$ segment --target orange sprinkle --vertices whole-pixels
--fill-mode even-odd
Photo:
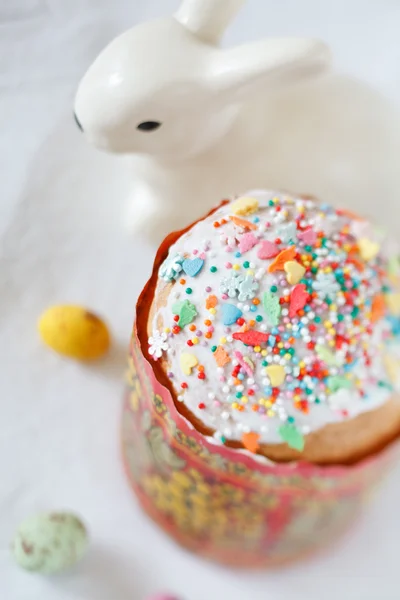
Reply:
[[[252,408],[252,409],[254,412],[258,412],[258,407],[257,405],[253,405]]]
[[[251,319],[249,322],[249,326],[252,327],[255,325],[255,320]]]
[[[273,272],[284,269],[284,264],[289,261],[294,259],[296,255],[296,250],[295,246],[290,246],[290,247],[280,252],[273,262],[270,265],[268,269],[269,272]]]
[[[244,411],[244,407],[243,405],[239,405],[237,408],[238,411],[242,412]]]
[[[252,303],[255,305],[259,305],[260,303],[260,299],[256,297],[256,299],[255,297],[252,301]]]
[[[218,346],[216,351],[214,353],[214,357],[218,366],[221,367],[230,362],[232,360],[222,346]]]
[[[297,312],[300,317],[303,317],[305,315],[305,311],[301,309],[297,311]]]
[[[216,296],[215,295],[211,295],[206,298],[206,309],[214,308],[218,303],[218,300]]]
[[[371,322],[375,322],[384,316],[385,312],[385,300],[383,294],[378,294],[378,295],[374,297],[372,304],[371,313]]]
[[[203,365],[198,365],[197,370],[200,372],[204,372],[205,369]]]
[[[235,386],[243,384],[242,383],[242,381],[236,378],[234,380],[234,384]]]
[[[207,332],[203,335],[205,335],[205,338],[210,339],[212,338],[212,334],[211,332]]]
[[[213,224],[213,225],[215,228],[219,228],[220,227],[220,223],[217,221],[216,220]]]
[[[222,225],[227,223],[227,220],[224,218],[223,218],[220,223]]]
[[[336,213],[342,216],[345,216],[351,219],[358,221],[363,221],[364,219],[358,215],[358,214],[348,210],[344,209],[337,209]]]
[[[179,283],[183,285],[186,283],[186,280],[182,278],[183,279],[180,279]]]
[[[244,447],[251,452],[256,453],[257,451],[260,447],[259,443],[260,435],[253,432],[248,432],[250,433],[244,433],[242,436],[241,440],[243,444]]]
[[[205,319],[207,320],[204,320],[204,324],[207,326],[211,326],[211,322],[212,323],[209,319]]]
[[[189,327],[190,332],[191,331],[195,331],[196,330],[196,326],[193,324],[192,323]]]
[[[257,225],[250,222],[245,219],[240,218],[236,216],[230,216],[230,219],[237,225],[246,229],[252,230],[256,230],[257,229]]]

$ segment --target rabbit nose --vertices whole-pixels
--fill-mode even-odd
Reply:
[[[74,119],[77,125],[81,132],[82,131],[83,133],[83,128],[75,112],[74,113]]]

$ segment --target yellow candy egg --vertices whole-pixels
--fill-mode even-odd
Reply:
[[[100,357],[106,353],[110,344],[110,337],[108,329],[104,322],[97,316],[83,307],[72,305],[60,305],[51,307],[42,314],[38,323],[39,332],[43,342],[58,353],[77,360],[92,360]]]

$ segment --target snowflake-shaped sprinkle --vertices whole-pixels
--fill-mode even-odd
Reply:
[[[182,270],[182,265],[184,261],[184,257],[178,253],[173,256],[168,256],[160,268],[160,276],[166,281],[171,281],[176,279]]]
[[[249,275],[242,280],[239,285],[239,294],[238,299],[243,302],[243,301],[254,298],[259,287],[258,283],[253,277]]]
[[[340,288],[340,287],[332,273],[321,273],[317,274],[316,279],[312,285],[315,290],[323,297],[327,297],[332,300],[335,299]]]
[[[163,351],[168,351],[167,335],[166,333],[162,333],[155,331],[149,339],[149,354],[156,358],[161,358]]]
[[[221,293],[226,294],[231,298],[236,297],[240,289],[240,286],[244,280],[244,276],[237,274],[233,274],[232,276],[223,278],[221,279],[220,288]]]
[[[283,243],[296,242],[297,240],[297,224],[294,222],[291,222],[280,225],[277,230],[278,237],[282,240]]]

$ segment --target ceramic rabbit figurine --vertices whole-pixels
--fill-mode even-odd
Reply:
[[[315,195],[323,200],[371,215],[384,223],[393,223],[393,212],[400,190],[400,169],[398,163],[400,140],[397,114],[380,95],[362,84],[329,72],[329,51],[321,41],[309,39],[269,39],[223,50],[219,42],[227,26],[245,0],[185,0],[173,17],[136,26],[118,37],[100,54],[82,79],[76,97],[75,110],[77,121],[89,142],[106,151],[133,155],[132,194],[129,221],[134,231],[144,233],[157,242],[169,231],[185,226],[206,212],[222,198],[253,188],[285,189]]]

